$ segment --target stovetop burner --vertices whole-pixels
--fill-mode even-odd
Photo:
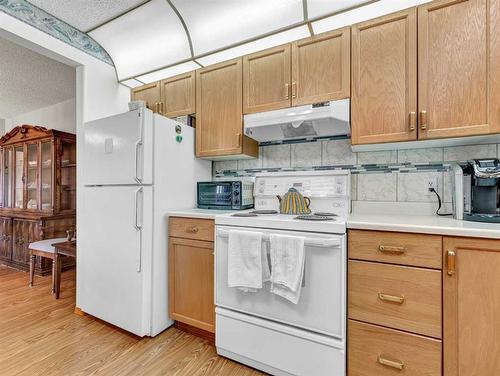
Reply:
[[[315,216],[326,217],[337,217],[338,215],[334,213],[326,212],[318,212],[314,213]]]
[[[258,215],[260,214],[263,215],[269,215],[278,214],[278,211],[274,210],[254,210],[250,212],[250,213]]]
[[[295,217],[295,219],[307,221],[330,221],[334,220],[334,218],[330,216],[322,216],[315,214],[311,214],[313,215],[300,215]]]
[[[255,217],[259,216],[255,213],[251,212],[245,212],[243,213],[237,213],[231,214],[231,216],[238,217]]]

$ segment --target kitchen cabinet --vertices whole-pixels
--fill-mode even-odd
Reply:
[[[196,112],[195,103],[195,87],[196,75],[194,71],[188,73],[182,74],[176,76],[161,80],[160,84],[161,89],[160,112],[167,117],[172,118],[180,116],[193,114]]]
[[[154,112],[159,113],[161,112],[161,101],[162,103],[161,94],[161,85],[160,81],[156,82],[131,89],[131,101],[140,100],[145,102],[147,108],[148,108]]]
[[[171,319],[211,333],[215,333],[214,277],[214,220],[170,217],[169,222],[169,315]]]
[[[445,263],[445,268],[443,275],[444,361],[444,376],[475,375],[500,375],[500,348],[497,343],[500,336],[500,292],[498,288],[500,284],[500,240],[445,237],[443,250]]]
[[[38,126],[24,125],[13,129],[0,139],[0,172],[1,201],[0,214],[0,263],[23,270],[29,270],[29,243],[38,240],[66,236],[66,230],[75,228],[76,214],[76,135]],[[37,274],[51,273],[51,264],[38,257],[35,270]]]
[[[234,158],[249,157],[258,157],[258,146],[257,142],[243,135],[242,90],[242,58],[232,60],[214,65],[196,71],[196,155],[201,158],[216,159],[230,156]]]
[[[465,1],[446,0],[432,2],[418,7],[418,39],[419,45],[418,58],[419,80],[419,139],[467,136],[500,132],[500,3],[495,0],[471,0]]]
[[[269,49],[243,57],[243,112],[248,113],[268,111],[273,110],[290,107],[291,103],[290,89],[291,71],[291,44],[285,45]]]
[[[350,97],[350,26],[341,29],[316,35],[312,37],[300,40],[292,43],[292,77],[291,90],[292,106],[295,106],[346,98]]]
[[[365,144],[417,140],[417,13],[416,8],[409,9],[352,26],[352,97],[351,106],[352,144]]]

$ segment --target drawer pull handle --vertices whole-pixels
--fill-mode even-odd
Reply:
[[[378,293],[378,298],[382,301],[395,303],[399,304],[403,304],[405,300],[405,297],[403,296],[398,296],[390,295],[382,293]]]
[[[378,249],[380,252],[387,253],[391,253],[402,254],[406,252],[406,248],[403,246],[393,246],[379,245]]]
[[[403,370],[404,368],[404,363],[400,361],[394,360],[390,360],[383,357],[379,355],[378,358],[378,363],[382,365],[394,368],[399,370]]]
[[[455,251],[447,251],[447,273],[450,277],[451,276],[455,274],[456,266],[456,255]]]
[[[198,227],[194,226],[192,227],[187,229],[187,232],[192,233],[197,233],[199,231]]]

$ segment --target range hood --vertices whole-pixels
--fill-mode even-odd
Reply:
[[[246,115],[244,117],[244,131],[245,135],[262,143],[267,142],[303,139],[343,135],[350,135],[350,99],[344,99],[342,100],[334,101],[302,106]]]

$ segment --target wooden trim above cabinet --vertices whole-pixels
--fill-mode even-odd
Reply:
[[[243,57],[243,113],[253,113],[280,109],[290,107],[291,103],[291,45],[287,44],[254,53]]]
[[[187,73],[181,74],[176,76],[161,80],[160,84],[161,92],[160,113],[165,116],[172,118],[192,114],[196,112],[195,101],[196,92],[195,88],[196,78],[195,70]]]
[[[292,81],[291,86],[292,106],[304,105],[309,104],[346,98],[350,97],[350,54],[351,28],[350,26],[306,38],[292,43]],[[337,45],[328,44],[334,40],[339,40]],[[307,50],[305,54],[300,51]]]

